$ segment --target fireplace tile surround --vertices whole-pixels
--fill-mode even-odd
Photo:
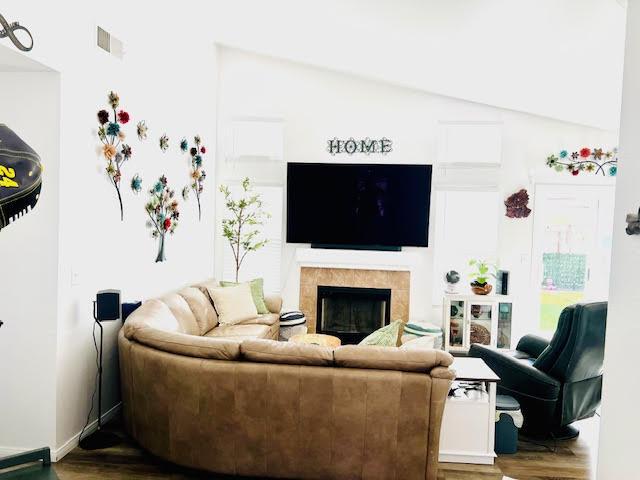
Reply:
[[[410,271],[404,271],[355,269],[343,268],[308,267],[302,266],[300,273],[300,285],[299,308],[305,315],[307,319],[307,325],[310,333],[316,333],[317,304],[318,286],[329,286],[363,288],[387,288],[391,290],[391,320],[401,320],[408,323],[409,317],[409,303]]]

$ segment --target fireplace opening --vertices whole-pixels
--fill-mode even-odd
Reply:
[[[391,289],[317,286],[317,319],[316,332],[335,336],[341,339],[343,344],[357,344],[368,335],[374,331],[390,323]]]

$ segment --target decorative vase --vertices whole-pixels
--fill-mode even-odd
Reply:
[[[165,236],[161,235],[159,239],[159,247],[157,256],[155,261],[156,263],[160,262],[164,262],[166,259],[164,249],[164,244]]]
[[[488,295],[492,290],[492,285],[488,283],[484,284],[484,285],[473,283],[472,282],[471,287],[471,288],[474,294],[479,295]]]

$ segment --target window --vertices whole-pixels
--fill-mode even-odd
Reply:
[[[460,272],[462,285],[468,284],[469,278],[467,274],[469,269],[468,262],[471,258],[484,259],[494,262],[497,257],[498,235],[498,223],[501,215],[498,209],[500,204],[498,191],[477,189],[451,190],[440,190],[436,192],[435,219],[435,229],[433,283],[433,305],[440,305],[445,285],[444,274],[452,269]],[[464,287],[459,289],[461,292],[468,291]]]
[[[268,243],[261,249],[247,254],[241,266],[239,280],[245,281],[260,277],[264,279],[264,293],[280,293],[281,287],[281,267],[283,220],[283,186],[270,186],[254,185],[253,190],[257,193],[261,194],[264,210],[271,214],[271,218],[267,219],[264,225],[260,227],[261,234],[259,238],[268,238]],[[223,278],[232,281],[235,277],[235,263],[233,254],[229,243],[225,240],[223,247]],[[229,186],[234,196],[240,195],[241,188],[238,184]]]

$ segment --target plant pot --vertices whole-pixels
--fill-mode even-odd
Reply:
[[[474,294],[479,295],[488,295],[492,290],[492,285],[488,283],[483,284],[472,283],[471,288]]]

